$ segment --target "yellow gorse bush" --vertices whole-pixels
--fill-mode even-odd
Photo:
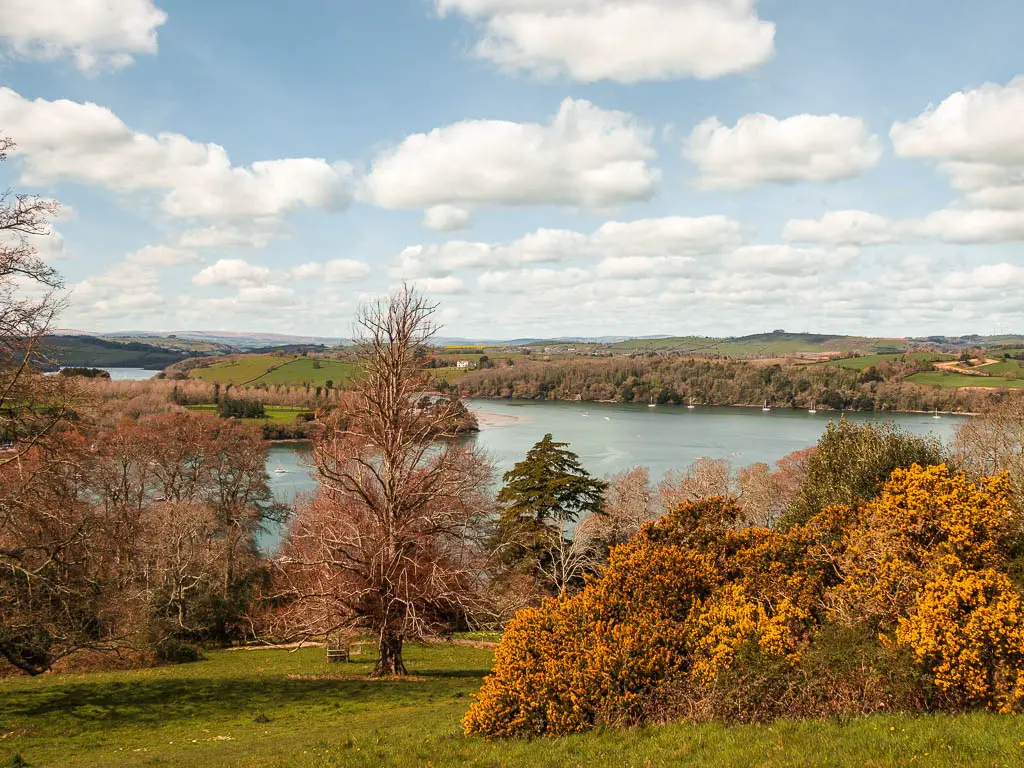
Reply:
[[[999,476],[974,484],[943,466],[915,468],[894,472],[880,497],[858,507],[837,507],[783,533],[759,528],[734,530],[739,511],[732,501],[716,498],[684,504],[612,551],[606,570],[576,595],[549,600],[539,607],[522,611],[510,622],[496,653],[496,664],[463,721],[466,734],[502,737],[574,733],[599,725],[641,722],[650,715],[650,703],[670,691],[704,702],[722,690],[719,683],[758,673],[742,667],[752,653],[776,674],[793,674],[788,690],[816,682],[806,676],[824,673],[817,667],[800,668],[804,656],[814,650],[823,624],[874,628],[878,649],[909,649],[916,663],[915,684],[934,693],[911,699],[943,707],[988,706],[1011,712],[1024,706],[1024,601],[1003,571],[1002,538],[1014,523],[1007,480]]]

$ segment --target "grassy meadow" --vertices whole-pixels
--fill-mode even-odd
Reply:
[[[922,360],[930,362],[946,361],[956,359],[951,355],[927,352],[911,352],[909,353],[866,355],[858,357],[839,359],[822,363],[824,365],[830,365],[852,370],[862,371],[886,362],[893,362],[905,358],[909,360]]]
[[[1024,388],[1024,379],[1007,378],[995,376],[981,376],[945,371],[932,371],[915,374],[907,378],[908,382],[916,384],[945,388]]]
[[[354,364],[326,358],[309,358],[298,356],[264,355],[248,355],[237,357],[202,368],[192,369],[190,377],[210,382],[218,382],[224,385],[261,384],[299,386],[325,386],[327,381],[332,381],[335,386],[342,386],[355,376],[358,369]]]
[[[292,424],[300,414],[309,413],[311,409],[299,407],[264,405],[265,419],[240,419],[244,422],[259,423],[268,422],[278,424]],[[217,408],[216,404],[188,405],[188,409],[195,412],[217,414]]]
[[[407,646],[406,658],[412,677],[398,682],[367,679],[374,657],[369,653],[348,664],[326,664],[323,649],[215,651],[199,663],[133,671],[0,679],[0,765],[79,768],[205,766],[211,768],[326,768],[330,766],[638,766],[965,766],[1014,766],[1024,764],[1024,732],[1018,719],[987,714],[915,717],[890,715],[824,722],[792,721],[763,726],[675,725],[623,731],[604,730],[580,736],[527,741],[491,742],[463,737],[459,721],[492,662],[492,651],[459,645]]]

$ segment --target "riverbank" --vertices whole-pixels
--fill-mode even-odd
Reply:
[[[932,415],[962,417],[978,416],[977,412],[971,411],[895,409],[853,410],[840,410],[824,407],[812,409],[805,407],[796,407],[784,405],[773,405],[769,403],[769,410],[776,411],[840,416],[854,414],[861,416],[882,415]],[[476,401],[482,403],[557,403],[580,406],[586,404],[649,407],[646,403],[611,400],[590,400],[537,398],[533,399],[472,396],[465,399],[469,402]],[[653,409],[675,409],[692,410],[705,408],[712,409],[729,408],[755,410],[763,410],[764,402],[760,403],[695,404],[691,406],[684,403],[665,403],[655,405]],[[474,411],[482,427],[503,426],[510,423],[505,415],[478,411]],[[495,422],[485,424],[481,419],[486,416]]]
[[[521,417],[509,414],[501,414],[482,411],[472,411],[481,429],[488,428],[495,428],[509,426],[523,420]]]

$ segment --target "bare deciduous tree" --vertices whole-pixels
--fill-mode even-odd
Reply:
[[[0,456],[0,463],[15,461],[47,434],[63,419],[69,406],[69,382],[41,376],[34,367],[43,359],[43,339],[64,302],[59,293],[64,284],[57,272],[40,258],[28,238],[50,235],[49,221],[59,210],[59,204],[34,195],[14,194],[9,190],[0,195],[0,441],[6,449]],[[4,161],[16,145],[11,138],[0,136],[0,161]]]
[[[676,508],[681,503],[717,496],[725,497],[733,495],[733,487],[730,463],[723,459],[700,458],[682,472],[668,472],[658,486],[657,495],[657,503],[663,512]]]
[[[656,519],[659,515],[654,492],[651,488],[649,470],[645,467],[639,467],[610,477],[604,496],[604,515],[597,517],[598,537],[609,547],[628,541],[640,528],[644,523]]]
[[[425,347],[436,330],[431,320],[436,309],[412,288],[404,287],[389,298],[364,308],[358,319],[358,348],[363,370],[349,398],[334,414],[315,450],[315,462],[321,485],[312,501],[298,512],[278,564],[283,588],[277,596],[288,603],[279,619],[296,636],[332,635],[369,630],[377,637],[380,655],[374,672],[377,676],[406,674],[402,653],[404,640],[432,635],[479,609],[480,565],[475,537],[490,508],[485,492],[492,470],[487,461],[455,440],[464,407],[457,401],[426,393]]]

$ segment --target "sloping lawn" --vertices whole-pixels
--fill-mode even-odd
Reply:
[[[625,731],[606,730],[578,737],[494,743],[463,737],[459,721],[492,661],[491,651],[459,645],[408,646],[407,659],[413,678],[402,681],[370,681],[371,656],[349,664],[326,664],[323,649],[212,652],[206,661],[188,665],[127,672],[0,679],[0,765],[19,754],[30,766],[107,767],[117,766],[198,766],[252,768],[375,766],[687,766],[1024,766],[1024,729],[1019,719],[985,714],[927,717],[877,716],[841,722],[793,722],[741,727],[676,725]]]

